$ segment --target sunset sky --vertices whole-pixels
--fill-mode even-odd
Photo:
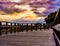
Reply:
[[[50,14],[51,12],[55,12],[60,6],[60,0],[0,0],[0,21],[5,21],[18,22],[22,22],[20,21],[25,22],[29,22],[27,21],[33,22],[37,21],[44,20],[44,18]]]

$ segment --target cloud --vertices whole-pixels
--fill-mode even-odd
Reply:
[[[46,10],[44,11],[45,13],[47,11],[50,10],[47,14],[50,12],[51,13],[51,10],[53,11],[54,10],[57,9],[58,6],[58,2],[60,2],[59,0],[46,0],[45,2],[44,0],[41,1],[40,2],[35,2],[30,4],[33,9],[36,8],[37,9],[43,7],[43,8],[46,8]],[[50,10],[50,9],[52,9]],[[43,14],[44,14],[44,13]]]
[[[0,0],[0,16],[2,16],[0,17],[1,20],[4,20],[4,19],[2,19],[2,18],[5,18],[5,20],[7,20],[8,21],[7,17],[9,17],[9,20],[12,20],[13,19],[13,20],[21,20],[23,18],[23,20],[27,19],[27,20],[30,19],[30,17],[28,17],[25,15],[25,17],[21,17],[23,15],[19,16],[20,13],[26,14],[26,12],[24,13],[24,11],[30,11],[30,12],[33,12],[36,15],[36,17],[34,18],[36,20],[35,18],[38,18],[42,16],[43,17],[43,16],[46,16],[52,12],[56,11],[60,7],[60,0]],[[13,15],[15,15],[17,14],[18,15],[18,17]],[[15,13],[17,13],[15,14]],[[5,17],[5,16],[7,16]],[[39,16],[37,17],[37,16]],[[28,13],[28,12],[27,13]],[[31,13],[30,14],[31,14]],[[32,15],[31,15],[32,16]],[[34,15],[33,15],[34,16]],[[14,17],[13,16],[14,16]],[[1,18],[2,17],[2,18]],[[33,18],[33,17],[32,17]],[[18,18],[18,19],[17,19]]]
[[[43,8],[47,9],[45,10],[44,13],[46,10],[51,9],[58,7],[59,5],[58,5],[60,1],[59,0],[0,0],[0,6],[1,8],[0,9],[1,9],[5,11],[6,10],[6,11],[10,11],[11,13],[12,11],[18,11],[21,10],[21,8],[16,8],[14,7],[15,5],[20,6],[22,2],[22,6],[24,6],[25,3],[25,7],[26,5],[29,5],[29,8],[33,8],[31,9],[32,10],[32,9],[38,9],[42,7]],[[39,10],[37,10],[38,12]],[[55,6],[57,6],[55,7]],[[22,8],[24,8],[22,7]],[[7,10],[7,9],[9,9]],[[34,12],[36,12],[34,11]],[[41,10],[42,11],[42,10]],[[51,12],[51,11],[50,11]]]
[[[16,12],[12,14],[4,14],[6,15],[1,14],[0,17],[0,21],[8,21],[21,20],[32,21],[36,21],[44,17],[38,17],[35,13],[34,15],[33,11],[21,11],[23,12],[16,13]]]

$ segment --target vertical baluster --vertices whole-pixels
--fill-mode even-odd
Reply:
[[[15,22],[15,31],[18,32],[17,28],[17,24]]]
[[[19,33],[20,31],[20,23],[18,27],[19,29]]]
[[[6,29],[5,34],[8,34],[8,30],[9,26],[8,27],[8,23],[7,21],[5,27],[6,25]]]
[[[13,30],[12,23],[10,23],[10,32],[11,34]]]
[[[19,25],[19,33],[20,31],[20,23]]]
[[[21,23],[20,25],[20,33],[21,31]]]
[[[44,30],[44,26],[45,26],[43,23],[43,28]]]
[[[14,33],[16,33],[16,23],[14,23]]]
[[[23,23],[22,25],[22,33],[23,31]]]
[[[37,30],[37,23],[36,25],[36,32]]]
[[[19,27],[20,29],[19,24],[17,24],[18,28],[17,26],[17,32],[21,31],[20,30]]]
[[[17,26],[15,22],[15,32],[17,32]]]
[[[43,28],[43,23],[42,25],[42,30]]]
[[[41,23],[41,31],[43,29],[43,25]]]
[[[1,28],[0,26],[0,35],[2,35]],[[0,21],[0,25],[1,27],[1,23]]]
[[[31,25],[31,32],[32,30],[32,23]]]
[[[34,27],[33,29],[35,30],[35,29],[35,23],[33,27]]]
[[[41,24],[39,24],[39,28],[41,31]]]
[[[28,23],[26,28],[27,30],[28,33]]]

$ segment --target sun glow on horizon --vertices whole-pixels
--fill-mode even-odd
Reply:
[[[24,20],[35,20],[36,21],[42,19],[40,18],[45,18],[43,17],[39,17],[34,13],[31,11],[24,11],[22,12],[16,13],[16,12],[12,14],[2,15],[0,15],[0,21],[13,21],[18,19],[21,20],[21,19]]]

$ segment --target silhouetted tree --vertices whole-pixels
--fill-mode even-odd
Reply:
[[[54,12],[50,14],[50,16],[49,14],[47,18],[45,18],[46,23],[49,24],[53,22],[57,12]]]

